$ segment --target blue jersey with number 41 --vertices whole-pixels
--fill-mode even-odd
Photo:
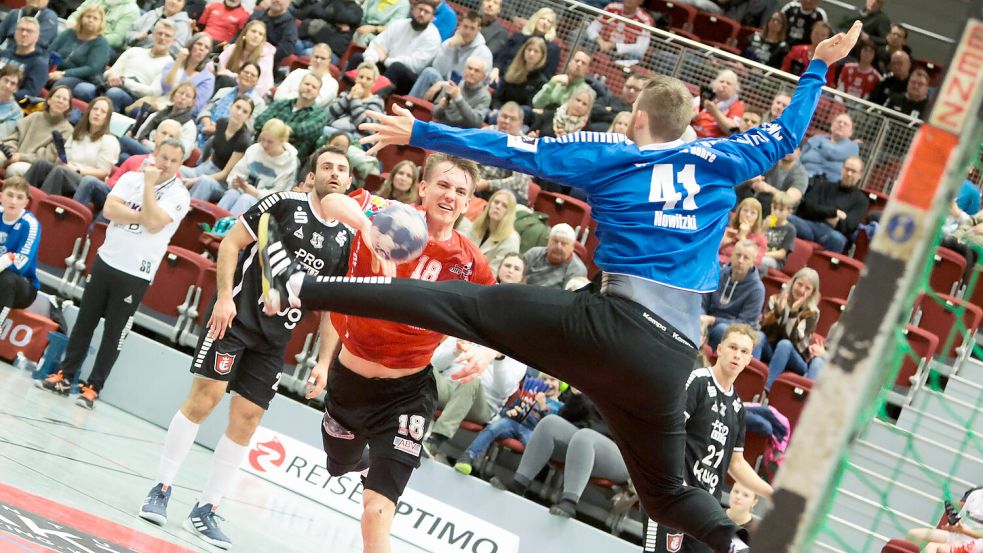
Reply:
[[[456,129],[433,123],[415,122],[410,144],[473,159],[480,163],[506,168],[585,190],[600,243],[595,254],[595,262],[604,272],[641,277],[676,289],[710,293],[717,288],[719,273],[717,253],[735,199],[734,186],[766,172],[800,144],[815,110],[827,70],[825,62],[813,61],[800,79],[793,98],[781,117],[754,129],[723,139],[708,139],[688,143],[676,142],[640,147],[620,134],[580,132],[557,138],[536,139],[490,131]]]

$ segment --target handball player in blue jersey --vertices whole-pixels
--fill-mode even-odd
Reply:
[[[598,406],[621,450],[645,510],[653,520],[689,534],[716,552],[730,552],[740,531],[708,492],[683,484],[685,439],[684,408],[686,378],[695,367],[702,296],[716,290],[719,272],[717,250],[735,201],[733,186],[764,173],[800,144],[812,118],[829,66],[849,54],[862,30],[858,22],[848,31],[821,42],[785,113],[774,121],[729,138],[679,142],[692,116],[692,97],[683,83],[668,76],[652,77],[633,105],[628,136],[583,131],[558,138],[535,139],[482,130],[457,129],[414,120],[408,111],[395,106],[396,115],[371,114],[376,121],[361,128],[375,133],[362,141],[375,144],[370,153],[390,144],[406,144],[452,154],[580,188],[586,192],[600,243],[594,261],[603,270],[600,280],[576,293],[519,285],[480,286],[460,281],[432,282],[411,279],[347,280],[321,282],[289,269],[272,276],[271,284],[295,305],[419,326],[481,344],[571,383],[586,393]]]

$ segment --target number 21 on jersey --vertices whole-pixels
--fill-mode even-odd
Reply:
[[[679,200],[683,200],[682,209],[688,211],[697,210],[695,197],[701,188],[695,178],[695,164],[686,164],[677,173],[673,164],[657,164],[652,167],[652,174],[649,195],[649,202],[663,202],[663,210],[674,210]],[[686,196],[675,187],[677,183],[683,187]]]

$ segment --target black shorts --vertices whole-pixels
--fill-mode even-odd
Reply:
[[[206,328],[199,340],[191,367],[191,372],[209,379],[228,382],[228,392],[233,392],[266,410],[276,393],[280,380],[284,363],[283,358],[286,344],[271,344],[261,333],[248,329],[234,321],[221,340],[214,340],[210,337]]]
[[[365,486],[394,500],[403,492],[410,471],[421,464],[422,444],[436,409],[437,391],[432,371],[426,370],[401,378],[365,378],[336,361],[329,372],[326,399],[326,412],[322,426],[322,435],[329,464],[340,467],[354,467],[360,461],[365,445],[369,446],[370,470]],[[400,465],[408,468],[405,479],[397,478],[393,483],[390,476],[378,474],[378,467]]]

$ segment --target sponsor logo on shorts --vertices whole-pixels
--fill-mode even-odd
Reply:
[[[236,355],[216,352],[214,364],[214,371],[220,375],[225,375],[230,373],[232,369]]]
[[[684,538],[684,534],[681,533],[677,534],[666,534],[666,547],[667,551],[672,552],[677,552],[681,550]]]
[[[419,457],[421,452],[421,445],[411,440],[397,436],[394,439],[394,448],[414,456]]]
[[[643,313],[643,317],[651,323],[655,325],[659,330],[663,331],[667,331],[667,327],[647,313]]]
[[[352,440],[356,437],[351,431],[347,429],[334,419],[327,413],[325,413],[322,425],[325,433],[332,437],[339,439]]]

